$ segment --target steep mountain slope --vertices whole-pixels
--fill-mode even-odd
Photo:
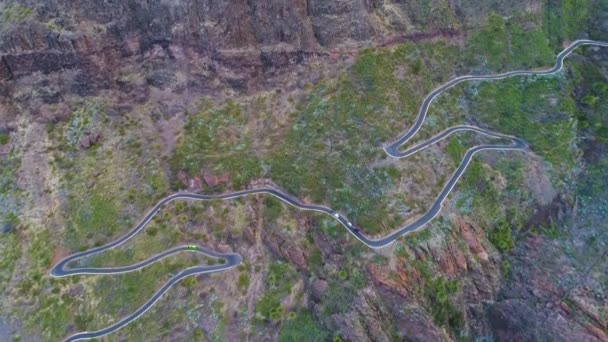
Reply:
[[[423,97],[436,86],[457,75],[549,66],[567,42],[580,38],[606,40],[608,8],[604,1],[326,1],[54,1],[0,1],[0,334],[0,340],[57,340],[77,332],[102,328],[133,312],[170,276],[192,264],[219,261],[181,254],[137,272],[118,276],[50,278],[48,269],[63,256],[112,241],[126,232],[155,201],[178,189],[211,193],[264,186],[277,186],[305,201],[335,207],[370,236],[382,236],[425,211],[469,147],[491,139],[462,133],[405,160],[388,160],[380,148],[411,126]],[[425,229],[381,250],[368,250],[327,216],[301,212],[263,195],[227,202],[176,202],[163,208],[143,234],[116,250],[80,261],[82,265],[129,265],[173,246],[192,243],[244,256],[244,264],[223,274],[197,276],[183,281],[138,320],[107,338],[111,340],[324,340],[377,341],[400,340],[535,340],[608,341],[606,227],[608,184],[604,173],[607,163],[608,50],[588,46],[576,50],[558,75],[468,83],[452,88],[434,101],[420,140],[455,124],[474,124],[520,137],[529,143],[533,153],[487,151],[477,156],[436,220]]]

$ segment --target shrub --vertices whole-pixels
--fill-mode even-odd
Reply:
[[[501,274],[503,278],[507,278],[509,274],[510,270],[510,263],[508,260],[504,259],[503,259],[501,263]]]
[[[331,335],[324,329],[322,325],[315,321],[312,315],[309,311],[304,311],[297,314],[293,311],[288,315],[294,314],[295,317],[284,322],[281,326],[279,334],[279,342],[308,342],[325,341],[329,339]]]
[[[4,145],[8,143],[10,139],[10,136],[8,132],[0,132],[0,145]]]
[[[238,287],[239,289],[244,291],[245,290],[249,287],[249,282],[250,282],[248,273],[243,272],[239,275],[238,282]]]
[[[501,220],[496,228],[492,232],[490,236],[490,240],[500,251],[504,252],[508,252],[512,250],[514,243],[511,234],[511,228],[509,223],[504,220]]]

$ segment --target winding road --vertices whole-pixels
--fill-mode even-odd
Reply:
[[[475,146],[466,151],[462,161],[447,182],[429,209],[416,220],[379,239],[371,239],[363,235],[345,216],[330,208],[320,205],[306,204],[280,190],[272,188],[261,188],[238,191],[226,194],[210,195],[182,192],[173,194],[159,201],[127,234],[108,244],[71,255],[57,263],[50,271],[52,277],[63,277],[75,275],[100,275],[119,274],[139,270],[159,260],[183,251],[200,253],[211,257],[224,259],[225,263],[211,266],[201,265],[188,268],[173,277],[158,290],[151,298],[132,314],[105,328],[91,332],[82,332],[68,337],[65,341],[74,341],[102,337],[121,328],[138,318],[148,310],[176,283],[189,276],[208,273],[225,271],[236,266],[242,262],[242,257],[234,253],[218,253],[199,246],[186,245],[173,248],[156,255],[144,261],[126,267],[96,268],[69,268],[67,264],[78,259],[118,247],[142,231],[148,223],[165,204],[177,200],[210,200],[215,199],[228,200],[251,195],[262,194],[271,195],[288,204],[303,210],[320,212],[328,215],[335,219],[357,239],[370,248],[381,248],[393,243],[397,238],[422,228],[440,213],[443,204],[466,169],[475,154],[485,150],[516,151],[529,151],[528,145],[519,138],[491,131],[475,126],[463,125],[451,127],[427,140],[400,152],[400,148],[414,137],[424,123],[429,107],[434,99],[445,90],[463,81],[493,80],[522,75],[549,75],[560,71],[563,67],[563,60],[576,48],[582,45],[591,45],[608,47],[608,43],[589,40],[577,40],[559,54],[553,67],[549,69],[536,71],[514,71],[493,75],[470,75],[457,77],[438,87],[426,96],[419,110],[416,121],[409,131],[394,142],[384,147],[384,151],[392,158],[406,158],[460,131],[471,131],[495,138],[509,140],[511,144],[487,144]]]

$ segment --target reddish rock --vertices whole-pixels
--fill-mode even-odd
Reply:
[[[231,173],[227,172],[219,176],[211,174],[205,174],[203,177],[205,181],[206,184],[211,187],[214,187],[221,184],[225,184],[229,182],[230,180],[230,174]]]
[[[433,250],[433,255],[436,261],[437,260],[440,267],[442,271],[445,275],[452,276],[459,274],[461,274],[468,269],[465,256],[461,249],[460,249],[452,240],[446,248],[437,250]]]
[[[290,260],[296,264],[299,268],[303,269],[307,268],[306,257],[304,253],[301,248],[297,247],[298,248],[289,248],[287,251],[283,250],[283,255],[287,254],[286,258]]]
[[[598,309],[587,299],[583,296],[581,296],[574,294],[569,297],[579,310],[580,310],[584,313],[590,318],[604,328],[608,327],[608,322],[602,315]]]
[[[184,171],[180,171],[177,173],[177,177],[180,182],[186,187],[188,187],[189,183],[188,176]]]
[[[463,271],[467,271],[468,270],[468,266],[466,260],[466,258],[462,250],[456,246],[457,245],[452,244],[452,250],[454,253],[453,255],[455,264],[459,270]]]
[[[85,133],[81,138],[79,142],[79,143],[82,148],[87,149],[93,145],[99,142],[101,138],[101,134],[99,133]]]
[[[194,192],[199,191],[201,190],[202,186],[202,182],[200,178],[201,177],[196,176],[193,178],[189,179],[188,186],[189,190]]]
[[[227,172],[218,177],[220,178],[218,179],[220,183],[228,183],[230,180],[230,172]]]
[[[455,223],[462,235],[462,237],[471,252],[478,257],[484,260],[488,261],[488,256],[487,252],[480,242],[480,237],[476,236],[472,229],[471,225],[462,218],[457,218],[454,223]]]
[[[91,144],[95,144],[99,142],[102,136],[101,133],[97,132],[89,134],[89,139]]]
[[[307,256],[300,245],[290,240],[286,237],[277,233],[270,233],[265,230],[262,231],[262,236],[265,243],[274,254],[282,257],[288,260],[292,263],[299,269],[307,269]]]
[[[601,329],[595,326],[588,323],[587,323],[585,327],[590,334],[599,339],[599,341],[608,342],[608,335]]]
[[[82,148],[87,149],[91,146],[91,143],[88,135],[84,135],[80,140],[80,142],[79,143]]]
[[[384,267],[375,264],[371,264],[368,266],[368,270],[374,283],[374,284],[387,287],[390,290],[403,296],[407,295],[407,290],[406,285],[408,279],[403,269],[400,268],[396,273],[392,272],[388,269]]]

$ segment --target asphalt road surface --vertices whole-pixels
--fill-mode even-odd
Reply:
[[[563,60],[576,48],[582,45],[591,45],[608,47],[608,43],[588,40],[579,40],[574,42],[557,56],[555,65],[550,69],[534,71],[515,71],[494,75],[470,75],[457,77],[438,87],[426,96],[419,110],[416,121],[409,131],[394,142],[383,148],[391,158],[404,158],[412,155],[460,131],[471,131],[491,137],[510,141],[510,144],[485,144],[472,147],[465,154],[461,163],[449,179],[427,212],[414,221],[379,239],[368,238],[343,215],[333,209],[320,205],[306,204],[280,190],[272,188],[262,188],[245,190],[219,195],[210,195],[191,193],[176,193],[162,199],[127,234],[108,244],[71,255],[60,261],[51,269],[51,277],[64,277],[74,275],[102,275],[119,274],[139,270],[159,260],[183,251],[201,253],[211,257],[224,259],[225,263],[211,266],[203,265],[188,268],[173,277],[158,290],[149,300],[133,313],[110,326],[93,332],[82,332],[68,337],[65,341],[74,341],[102,337],[123,327],[138,318],[153,306],[174,284],[187,277],[200,274],[225,271],[241,263],[242,259],[240,255],[231,253],[218,253],[199,246],[188,245],[176,247],[158,254],[144,261],[129,266],[108,268],[69,268],[68,264],[78,259],[118,247],[142,231],[155,214],[166,204],[175,200],[210,200],[215,199],[228,200],[251,195],[262,194],[271,195],[286,203],[303,210],[320,212],[329,215],[347,229],[349,233],[370,248],[381,248],[391,244],[398,238],[423,227],[438,215],[444,202],[466,169],[475,154],[485,150],[512,151],[529,151],[527,144],[518,138],[474,126],[463,125],[451,127],[429,139],[400,152],[401,147],[414,137],[424,123],[430,104],[443,91],[463,81],[496,80],[512,76],[527,75],[549,75],[560,71],[563,67]]]

